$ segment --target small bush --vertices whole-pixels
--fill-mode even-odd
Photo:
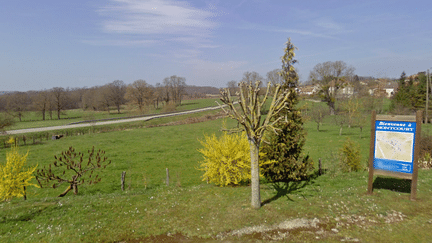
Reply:
[[[432,150],[432,136],[427,134],[422,134],[419,144],[420,144],[420,154],[418,163],[420,168],[432,168],[432,160],[431,156]]]
[[[176,104],[173,102],[168,102],[168,104],[167,102],[163,108],[162,107],[162,112],[165,113],[173,112],[176,111]]]
[[[355,171],[359,171],[363,169],[361,163],[361,161],[360,146],[349,138],[347,138],[347,139],[340,150],[340,157],[341,167],[342,171],[347,172]]]
[[[251,167],[250,148],[244,132],[240,134],[229,134],[225,131],[219,139],[214,133],[212,136],[205,136],[205,141],[200,141],[204,148],[197,150],[203,154],[204,160],[200,162],[200,166],[199,170],[205,171],[203,177],[203,181],[209,180],[207,181],[220,186],[237,185],[242,182],[249,181],[251,177]],[[260,165],[265,164],[270,162],[260,163]]]
[[[422,156],[418,162],[420,168],[422,168],[427,169],[432,168],[432,158],[430,153],[429,152],[425,152],[423,156]]]

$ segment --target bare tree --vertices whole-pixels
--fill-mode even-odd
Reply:
[[[309,78],[311,82],[319,86],[320,90],[319,93],[322,99],[326,102],[329,107],[331,116],[335,114],[335,104],[337,91],[345,86],[347,82],[351,80],[354,74],[354,67],[348,66],[345,62],[341,61],[337,61],[333,62],[329,61],[328,62],[320,63],[315,66],[311,72],[310,70]]]
[[[157,83],[154,89],[154,106],[157,110],[159,107],[159,103],[163,101],[164,99],[164,87],[159,83]]]
[[[12,116],[5,112],[0,112],[0,131],[1,131],[5,130],[3,129],[14,124],[15,122],[13,117]]]
[[[231,94],[235,95],[238,89],[238,86],[236,81],[234,80],[230,81],[227,84],[228,89],[229,89]]]
[[[116,106],[118,113],[120,113],[120,108],[125,102],[126,85],[125,85],[123,81],[119,80],[115,80],[107,85],[109,92],[107,93],[108,97],[115,106]]]
[[[68,93],[68,97],[69,97],[67,105],[67,109],[74,109],[83,108],[83,98],[85,93],[87,89],[86,87],[82,88],[67,88],[66,91]]]
[[[367,125],[370,120],[369,115],[368,117],[369,113],[367,112],[359,112],[356,114],[355,121],[355,125],[359,127],[360,131],[359,136],[360,140],[362,138],[363,128]]]
[[[183,77],[178,77],[175,75],[163,79],[163,83],[166,103],[168,103],[172,100],[173,102],[177,104],[181,104],[182,97],[185,93],[185,89],[186,85],[185,80],[187,80]]]
[[[263,95],[266,91],[266,87],[263,87],[263,82],[264,78],[258,73],[254,71],[247,71],[243,73],[243,76],[241,81],[243,82],[250,83],[248,82],[254,83],[260,81],[260,91],[259,95]]]
[[[282,69],[274,69],[274,70],[267,72],[266,77],[268,83],[270,82],[272,85],[273,88],[277,84],[283,85],[285,81],[286,80],[283,80],[280,74],[281,70]],[[275,91],[270,91],[273,92]]]
[[[78,193],[78,186],[83,184],[86,182],[90,185],[95,184],[101,181],[99,175],[93,172],[104,168],[112,162],[105,157],[105,151],[101,150],[95,150],[95,147],[88,151],[87,159],[84,158],[84,153],[80,152],[77,153],[73,147],[69,147],[69,150],[62,152],[61,155],[54,156],[55,160],[51,165],[50,163],[47,169],[44,165],[43,169],[38,169],[36,173],[36,179],[41,187],[45,186],[55,188],[63,183],[70,184],[67,188],[59,197],[65,196],[72,189],[75,195]]]
[[[42,116],[42,120],[45,120],[46,118],[46,112],[49,108],[51,97],[50,98],[51,94],[49,91],[39,91],[35,96],[33,103],[33,106],[35,110],[40,111]]]
[[[257,80],[256,84],[244,82],[239,83],[240,91],[240,97],[238,101],[240,105],[240,111],[234,105],[234,101],[231,96],[229,89],[225,89],[221,90],[221,101],[228,106],[228,109],[222,108],[230,117],[238,121],[243,127],[246,132],[250,146],[251,160],[251,186],[252,192],[251,203],[252,207],[257,209],[261,207],[260,191],[259,187],[259,149],[261,141],[265,131],[270,128],[275,131],[274,125],[283,119],[283,117],[277,117],[278,113],[282,111],[289,96],[288,89],[284,93],[281,89],[280,85],[277,85],[269,110],[265,119],[261,122],[261,109],[265,104],[269,94],[270,86],[270,82],[265,95],[262,100],[259,97],[261,82]]]
[[[279,73],[281,72],[281,69],[274,69],[274,70],[267,72],[266,76],[267,82],[271,82],[272,84],[273,85],[280,84],[282,85],[285,81],[285,79],[284,81]]]
[[[111,95],[111,91],[109,85],[103,85],[105,86],[98,87],[96,91],[96,100],[95,102],[98,110],[104,110],[108,111],[109,114],[110,112],[110,107],[112,103]]]
[[[100,88],[96,86],[90,88],[85,91],[82,97],[82,106],[83,110],[91,109],[95,112],[98,108],[97,99],[98,88]]]
[[[0,96],[0,111],[6,111],[7,102],[7,98],[5,94],[1,95]]]
[[[136,104],[141,112],[143,112],[143,110],[144,106],[149,104],[152,100],[154,91],[152,86],[148,84],[145,80],[136,80],[131,84],[127,86],[126,91],[126,96],[125,94],[126,99],[130,101],[132,104]]]
[[[7,104],[6,106],[7,110],[14,113],[17,118],[18,116],[20,123],[22,120],[23,115],[24,117],[24,113],[28,108],[31,103],[30,97],[29,97],[27,93],[23,92],[14,92],[16,93],[8,94],[7,97]]]
[[[316,122],[317,126],[317,131],[319,132],[320,125],[321,125],[324,119],[328,114],[329,113],[327,108],[320,104],[314,104],[311,109],[309,113],[310,116],[313,121]]]
[[[342,108],[345,112],[347,117],[348,127],[355,125],[358,114],[361,113],[362,102],[358,98],[350,97],[352,98],[344,99],[344,100],[341,106]]]
[[[53,104],[57,113],[57,118],[60,119],[61,117],[61,112],[66,109],[65,108],[67,103],[67,94],[64,88],[60,87],[55,87],[51,89],[52,98]]]
[[[243,77],[241,81],[243,82],[250,83],[254,83],[258,81],[262,81],[260,83],[260,86],[262,86],[262,82],[263,78],[260,74],[254,71],[250,72],[248,71],[243,73]]]
[[[348,117],[347,113],[343,111],[344,112],[339,112],[338,114],[333,116],[333,120],[336,125],[339,126],[339,136],[343,135],[342,134],[343,126],[346,126],[344,125],[348,124]]]

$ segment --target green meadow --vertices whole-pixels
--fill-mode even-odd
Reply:
[[[127,105],[123,106],[119,114],[114,107],[110,107],[110,112],[106,111],[97,111],[77,109],[62,111],[60,120],[58,120],[56,111],[52,111],[52,120],[48,112],[46,112],[45,120],[42,120],[41,112],[29,111],[23,113],[22,121],[20,123],[18,118],[15,118],[16,123],[7,130],[13,130],[31,128],[66,125],[75,122],[90,120],[120,118],[132,116],[146,115],[157,114],[165,112],[173,112],[170,110],[166,111],[163,107],[162,101],[158,109],[152,106],[145,107],[142,113],[136,107]],[[176,107],[174,111],[182,111],[198,109],[212,106],[216,106],[217,98],[208,98],[204,99],[183,100],[181,105]]]
[[[63,183],[58,189],[28,187],[26,202],[21,197],[0,204],[0,242],[225,242],[307,242],[316,241],[333,242],[348,241],[371,242],[428,242],[432,237],[432,202],[432,170],[419,170],[417,201],[409,201],[410,181],[380,177],[375,178],[373,195],[366,195],[368,173],[366,169],[369,151],[370,133],[370,123],[365,127],[361,139],[359,127],[345,128],[339,136],[339,126],[333,125],[331,116],[325,119],[318,132],[314,121],[306,121],[304,126],[307,133],[305,151],[314,161],[317,170],[320,158],[325,173],[306,182],[275,185],[262,180],[261,191],[262,208],[254,211],[250,206],[250,188],[246,185],[231,187],[218,187],[208,183],[200,176],[204,173],[198,169],[202,156],[197,150],[201,147],[200,140],[213,133],[220,134],[223,122],[229,127],[235,127],[237,123],[227,118],[223,118],[188,124],[191,119],[213,114],[209,113],[159,119],[131,124],[129,129],[124,125],[118,130],[74,136],[67,136],[59,140],[43,140],[39,143],[19,146],[22,153],[29,151],[28,165],[43,167],[54,161],[54,157],[72,146],[78,151],[86,151],[92,147],[106,151],[106,156],[113,162],[100,175],[102,180],[98,185],[81,185],[77,196],[71,192],[62,198],[56,197],[68,187]],[[365,171],[344,173],[339,169],[338,151],[348,137],[360,145]],[[296,219],[315,220],[315,226],[285,230],[275,227],[283,222]],[[235,235],[236,230],[246,229],[253,226],[263,226],[270,230]],[[121,174],[126,171],[125,191],[121,191]],[[0,162],[5,162],[6,149],[0,149]],[[165,184],[167,167],[170,173],[169,185]],[[424,126],[423,131],[428,133],[429,127]]]

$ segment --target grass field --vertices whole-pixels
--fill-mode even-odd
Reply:
[[[13,130],[31,128],[66,125],[75,122],[87,120],[93,120],[111,118],[117,118],[130,116],[143,115],[135,107],[123,106],[120,115],[114,107],[111,107],[110,114],[106,111],[95,111],[78,109],[62,111],[61,119],[58,121],[56,112],[53,112],[53,119],[51,119],[47,111],[46,116],[46,120],[43,121],[40,112],[25,112],[21,122],[19,122],[18,118],[15,118],[16,123],[7,129],[9,130]],[[186,100],[182,101],[182,104],[176,107],[176,111],[181,111],[197,109],[217,105],[215,101],[219,99],[213,98],[208,98],[206,99],[200,99]],[[161,103],[160,109],[156,109],[153,107],[146,107],[144,114],[158,114],[165,111]]]
[[[153,126],[105,133],[96,133],[45,141],[38,145],[21,146],[21,151],[29,151],[29,164],[41,167],[53,161],[53,156],[72,146],[78,151],[85,151],[93,146],[105,150],[107,157],[113,161],[101,174],[102,180],[99,184],[80,187],[78,195],[69,194],[63,198],[56,197],[67,187],[37,189],[33,187],[29,188],[27,202],[21,198],[0,204],[0,242],[7,242],[151,242],[184,240],[182,242],[260,242],[277,241],[304,242],[317,241],[336,242],[354,240],[362,242],[429,242],[432,236],[432,215],[432,170],[419,170],[418,201],[408,201],[410,187],[407,181],[389,178],[376,178],[374,184],[374,195],[366,195],[368,171],[342,173],[338,168],[336,153],[347,137],[359,143],[363,160],[366,167],[370,135],[370,125],[364,128],[363,138],[359,138],[359,128],[345,128],[339,137],[339,127],[332,124],[330,118],[323,123],[319,133],[314,122],[306,122],[307,138],[305,150],[317,164],[320,157],[327,172],[308,183],[291,184],[287,187],[277,187],[264,182],[261,187],[261,196],[264,206],[259,210],[250,209],[250,187],[244,186],[220,188],[202,181],[202,172],[196,169],[201,158],[197,150],[201,146],[199,140],[204,138],[204,134],[220,133],[222,119],[199,123],[170,126],[156,126],[173,120],[151,120]],[[272,227],[293,219],[315,220],[317,226],[291,230],[285,230]],[[233,232],[253,226],[264,226],[271,230],[240,235]],[[126,171],[126,191],[120,191],[121,171]],[[170,170],[170,186],[165,186],[166,168]],[[0,149],[0,161],[4,161],[6,149]],[[235,121],[227,120],[228,126],[236,126]]]

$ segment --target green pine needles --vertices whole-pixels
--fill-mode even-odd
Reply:
[[[297,48],[292,44],[290,38],[286,44],[285,53],[282,58],[282,70],[278,73],[285,81],[282,86],[282,89],[289,90],[289,96],[284,109],[278,116],[284,117],[283,121],[278,122],[275,126],[277,133],[267,133],[266,140],[262,148],[262,152],[266,155],[264,160],[272,160],[277,162],[271,164],[263,165],[262,170],[263,175],[271,182],[284,182],[305,180],[310,176],[313,169],[313,162],[308,156],[303,154],[303,148],[305,141],[305,132],[303,129],[303,120],[299,111],[296,106],[298,102],[298,95],[295,90],[298,84],[298,75],[293,65],[298,61],[294,60],[295,55],[294,50]]]

